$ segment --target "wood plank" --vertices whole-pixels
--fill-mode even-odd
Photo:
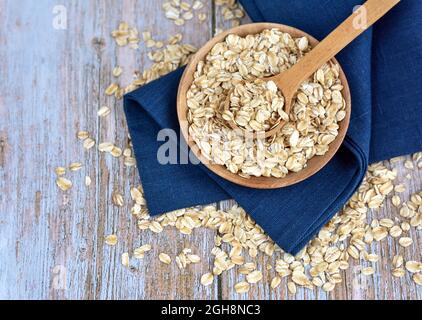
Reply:
[[[0,296],[4,298],[57,299],[90,299],[217,298],[217,286],[205,288],[198,284],[200,275],[207,271],[208,262],[192,267],[195,271],[181,273],[173,266],[168,268],[157,261],[158,248],[170,248],[175,253],[191,243],[195,252],[209,252],[208,246],[212,245],[213,231],[196,233],[188,239],[171,229],[157,236],[138,232],[135,220],[130,216],[129,205],[119,209],[111,205],[111,193],[119,189],[128,203],[130,187],[138,183],[139,178],[134,168],[124,168],[120,161],[94,151],[85,151],[75,137],[76,130],[89,130],[97,141],[111,141],[122,147],[127,145],[127,131],[121,102],[104,97],[104,91],[111,80],[111,70],[118,63],[126,69],[121,81],[128,83],[135,67],[141,70],[149,65],[144,44],[138,51],[116,47],[109,35],[122,19],[142,30],[151,30],[155,38],[166,39],[177,32],[185,33],[184,41],[199,46],[211,35],[211,21],[201,24],[192,22],[195,32],[184,32],[185,28],[176,26],[164,17],[158,1],[74,1],[66,3],[68,30],[55,30],[52,26],[54,1],[48,1],[38,4],[26,0],[19,3],[7,1],[1,3],[1,43],[7,45],[0,47],[2,79],[7,79],[6,85],[1,90],[1,140],[1,233],[7,236],[7,241],[2,247]],[[54,167],[67,164],[79,160],[85,164],[81,171],[69,175],[75,185],[69,192],[60,193],[55,185]],[[120,254],[146,242],[151,242],[155,250],[131,272],[120,266]],[[121,240],[116,248],[105,247],[103,236],[116,232]],[[112,113],[108,118],[98,119],[96,112],[101,105],[112,106]],[[93,183],[87,191],[83,183],[85,174],[93,178]],[[61,275],[66,278],[63,290],[56,285]],[[145,19],[145,12],[152,12],[151,19]]]
[[[422,294],[422,288],[413,282],[408,272],[402,279],[392,277],[392,258],[396,253],[403,254],[406,260],[421,260],[421,234],[413,228],[410,233],[415,242],[411,247],[405,249],[399,246],[396,241],[389,239],[380,243],[372,244],[371,252],[379,254],[381,258],[379,262],[375,264],[376,274],[372,277],[363,276],[360,271],[360,264],[365,265],[363,261],[350,261],[350,268],[346,271],[342,272],[343,282],[328,294],[321,289],[317,288],[313,290],[298,287],[296,295],[292,296],[287,289],[287,280],[283,279],[281,285],[274,291],[269,286],[270,281],[275,275],[275,270],[265,270],[265,266],[269,263],[274,265],[277,255],[272,258],[259,254],[256,260],[258,267],[264,274],[264,279],[258,284],[251,286],[251,290],[246,294],[237,294],[234,290],[234,286],[238,281],[243,281],[245,277],[239,273],[237,267],[223,274],[220,278],[222,294],[222,299],[243,299],[247,300],[266,299],[282,300],[286,299],[311,300],[316,299],[320,300],[333,299],[420,299]],[[404,167],[404,160],[394,165],[398,172],[398,177],[397,181],[401,181],[406,187],[406,192],[401,195],[402,202],[408,200],[411,194],[422,190],[422,170],[416,170],[410,171]],[[391,205],[391,195],[385,205],[377,212],[372,212],[369,216],[370,218],[399,217],[398,209]],[[216,28],[225,29],[230,28],[230,23],[222,19],[221,8],[216,7]],[[234,200],[219,202],[219,209],[227,209],[235,205]],[[246,17],[242,20],[242,24],[251,22],[250,18]],[[410,173],[410,180],[404,177]],[[405,159],[412,159],[408,155]]]
[[[65,290],[52,290],[53,284],[60,274],[67,277],[66,285],[82,284],[75,289],[76,294],[87,280],[86,264],[81,261],[74,270],[70,264],[81,259],[84,242],[78,229],[78,222],[89,220],[84,211],[89,210],[90,204],[86,203],[83,188],[76,178],[84,173],[85,169],[71,175],[76,185],[69,193],[59,193],[55,184],[54,167],[83,159],[83,152],[75,141],[75,131],[95,97],[92,92],[97,92],[99,63],[84,36],[93,34],[92,24],[77,25],[79,17],[69,20],[69,30],[57,30],[52,27],[54,1],[44,1],[42,5],[29,1],[18,2],[7,1],[2,3],[2,43],[7,43],[0,48],[2,58],[0,70],[6,73],[6,85],[0,88],[3,99],[1,123],[4,150],[2,170],[5,177],[4,201],[7,202],[1,211],[6,222],[2,226],[2,234],[8,234],[7,243],[2,250],[1,269],[7,273],[0,295],[6,298],[21,298],[40,299],[65,297]],[[94,5],[87,6],[88,2],[81,2],[74,5],[81,15],[92,16]],[[74,36],[76,27],[80,33],[79,37]],[[85,45],[86,49],[82,51],[78,49]]]
[[[126,210],[126,218],[119,225],[119,233],[123,241],[116,252],[132,251],[136,247],[150,242],[154,250],[141,261],[134,262],[135,268],[131,274],[120,266],[120,255],[115,255],[112,268],[102,273],[98,269],[102,285],[96,298],[107,299],[113,298],[127,299],[215,299],[218,293],[217,286],[203,287],[199,284],[200,275],[208,271],[206,267],[210,264],[209,257],[200,254],[209,251],[213,241],[214,232],[195,232],[191,237],[182,235],[173,229],[166,230],[158,235],[136,230],[136,222]],[[194,21],[190,24],[195,32],[185,32],[186,28],[175,26],[172,22],[165,18],[161,8],[161,3],[157,1],[127,1],[121,6],[117,3],[105,10],[108,31],[116,27],[116,21],[122,20],[137,26],[139,31],[151,31],[153,39],[165,41],[170,36],[180,32],[184,35],[183,43],[188,43],[199,46],[204,42],[204,35],[210,34],[211,23],[201,23]],[[116,50],[114,45],[105,48],[105,58],[102,66],[105,71],[101,78],[102,89],[106,88],[110,82],[110,70],[114,67],[113,60],[127,72],[121,80],[127,85],[132,79],[131,71],[138,70],[142,71],[150,66],[150,62],[145,55],[152,49],[146,49],[145,44],[141,44],[140,50],[136,51],[126,48]],[[125,120],[122,111],[122,105],[120,101],[115,105],[116,111],[116,119],[111,123],[106,123],[101,131],[104,135],[101,139],[107,139],[107,133],[118,134],[112,138],[116,141],[125,141],[127,134]],[[203,257],[203,263],[189,267],[181,272],[174,263],[174,258],[184,247],[189,247]],[[132,182],[126,184],[124,190],[125,198],[129,199],[130,186],[136,185],[139,180],[138,175],[131,173],[125,178],[121,174],[119,180]],[[158,259],[158,254],[163,251],[172,256],[173,262],[171,266],[163,265]],[[109,173],[116,172],[116,168],[109,167]],[[146,13],[152,13],[150,18],[146,19]],[[109,200],[100,198],[105,204]],[[108,182],[110,189],[113,182]],[[111,103],[108,98],[105,103]],[[110,217],[116,216],[114,212]],[[108,251],[114,249],[104,248]],[[114,176],[117,181],[119,176]]]

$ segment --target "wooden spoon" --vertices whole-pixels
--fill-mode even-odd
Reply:
[[[293,99],[300,85],[323,65],[330,60],[352,41],[383,16],[391,9],[401,1],[399,0],[369,0],[357,10],[342,23],[314,48],[289,69],[277,75],[265,79],[272,80],[277,86],[283,95],[285,100],[284,111],[289,115]],[[279,132],[286,121],[280,120],[280,122],[269,130],[264,132],[264,137],[269,137]],[[257,132],[252,133],[244,129],[240,129],[234,121],[228,121],[231,128],[245,131],[245,134],[257,136]],[[229,111],[230,105],[230,98],[232,91],[230,91],[225,101],[224,109]],[[261,138],[263,132],[259,132]]]

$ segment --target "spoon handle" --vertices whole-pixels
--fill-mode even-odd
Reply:
[[[274,77],[273,81],[278,82],[280,87],[285,88],[287,92],[293,92],[297,90],[298,86],[312,75],[318,68],[331,59],[347,45],[383,16],[391,9],[401,1],[399,0],[368,0],[324,39],[312,50],[303,57],[291,68]]]

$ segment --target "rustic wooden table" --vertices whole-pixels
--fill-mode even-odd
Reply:
[[[201,264],[191,266],[182,272],[174,265],[164,268],[157,258],[157,251],[143,259],[136,270],[128,270],[120,264],[120,253],[142,243],[152,243],[154,247],[166,247],[169,253],[175,254],[188,244],[196,252],[209,252],[213,245],[214,231],[197,229],[192,236],[184,236],[171,228],[158,235],[138,231],[128,207],[118,208],[111,205],[110,195],[117,187],[129,200],[129,188],[139,182],[136,168],[125,168],[119,161],[98,153],[84,150],[74,136],[79,129],[86,129],[95,134],[96,141],[113,141],[121,145],[127,144],[127,130],[121,101],[105,97],[104,90],[111,81],[111,69],[120,64],[125,70],[121,80],[129,84],[133,70],[141,70],[150,65],[144,44],[137,50],[116,47],[109,34],[120,21],[125,21],[142,31],[150,30],[157,39],[166,39],[169,34],[184,33],[184,43],[190,43],[198,47],[211,37],[216,28],[226,28],[218,8],[209,0],[203,0],[208,17],[203,24],[196,19],[179,28],[165,18],[161,9],[162,1],[150,0],[95,0],[61,1],[65,7],[55,7],[58,1],[0,0],[0,78],[3,84],[0,89],[0,297],[6,299],[228,299],[337,299],[341,298],[384,299],[422,299],[422,290],[407,275],[400,279],[391,277],[391,257],[402,249],[387,241],[373,245],[373,250],[382,256],[374,277],[364,277],[352,267],[344,274],[344,281],[328,294],[321,290],[299,289],[295,296],[288,295],[285,282],[276,290],[271,290],[267,281],[262,281],[246,295],[237,295],[232,288],[238,276],[235,270],[223,273],[212,286],[204,287],[200,284],[200,275],[208,271],[212,258],[206,255]],[[74,187],[67,193],[59,192],[55,182],[54,167],[80,160],[84,165],[83,169],[73,174]],[[422,170],[409,171],[399,164],[400,179],[407,187],[404,199],[422,187]],[[416,233],[414,245],[406,250],[406,257],[421,260],[421,235]],[[104,245],[104,235],[117,232],[123,240],[115,248]],[[63,30],[52,27],[59,11],[64,9],[67,15],[67,28]],[[112,114],[106,119],[98,119],[97,110],[102,105],[112,106]],[[396,214],[396,209],[388,202],[377,215],[381,217]],[[93,184],[89,189],[84,186],[84,175],[93,177]],[[229,206],[229,202],[217,204],[223,208]],[[409,172],[411,179],[404,178]],[[259,257],[262,262],[269,258]]]

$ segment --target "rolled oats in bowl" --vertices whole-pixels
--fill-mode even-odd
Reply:
[[[202,155],[213,164],[221,165],[231,172],[246,178],[256,176],[283,178],[290,172],[298,172],[305,168],[309,159],[328,153],[330,143],[337,137],[339,128],[338,123],[346,117],[346,103],[341,92],[343,88],[340,78],[340,66],[331,61],[322,66],[311,78],[301,84],[288,115],[284,111],[284,99],[273,82],[262,79],[279,73],[289,68],[311,49],[307,37],[293,38],[290,34],[274,29],[266,29],[260,33],[243,37],[232,34],[228,35],[223,42],[216,43],[204,59],[197,64],[192,84],[187,92],[187,116],[190,137],[200,149]],[[234,121],[239,127],[248,131],[265,131],[277,124],[280,119],[288,120],[279,133],[269,138],[250,138],[237,130],[231,129],[229,122]],[[224,109],[225,101],[230,94],[230,106],[228,110]]]
[[[222,116],[225,121],[234,121],[237,126],[249,132],[262,132],[273,128],[282,120],[288,120],[288,116],[284,109],[284,98],[274,82],[261,79],[256,79],[250,82],[242,82],[235,85],[233,90],[230,94],[230,98],[229,109],[224,111]]]

